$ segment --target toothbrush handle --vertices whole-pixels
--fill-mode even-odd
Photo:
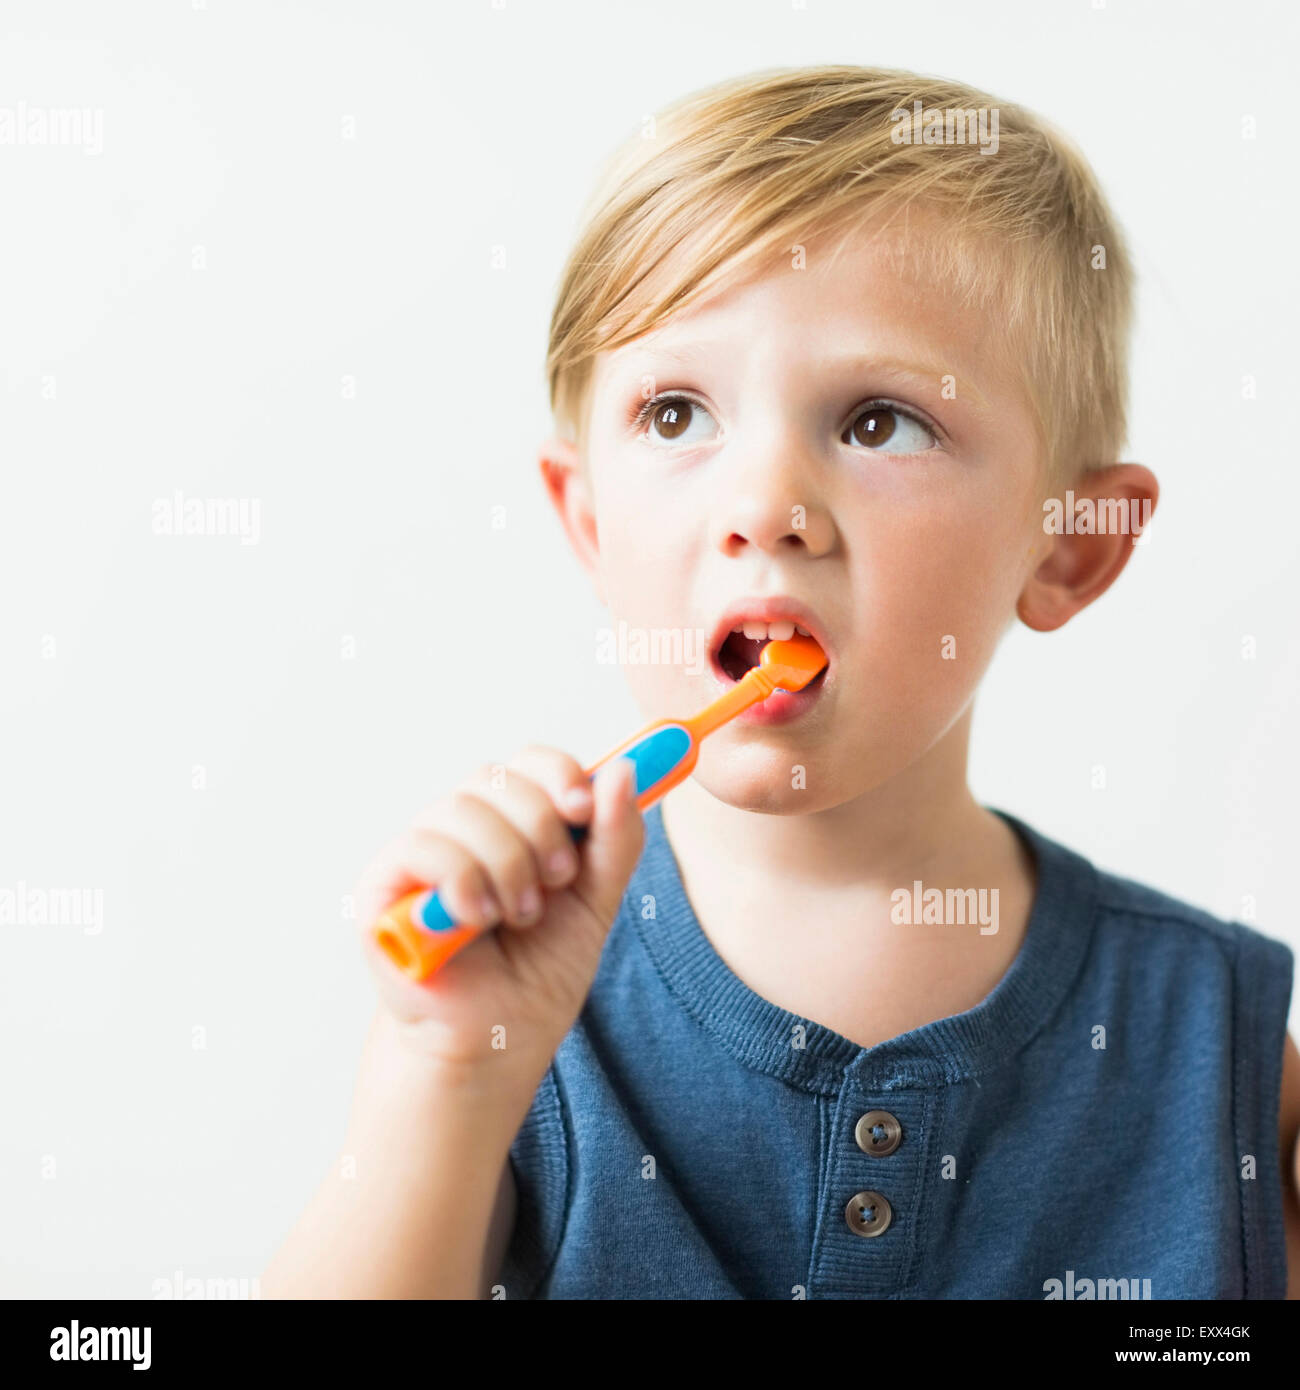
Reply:
[[[454,922],[437,892],[427,888],[409,894],[390,905],[371,929],[372,936],[391,960],[409,977],[420,982],[433,975],[443,964],[488,928]],[[689,729],[675,721],[657,721],[629,739],[587,770],[589,777],[614,757],[627,757],[634,763],[638,811],[643,810],[690,774],[698,756],[698,743]],[[587,826],[570,826],[570,835],[579,846],[587,837]]]

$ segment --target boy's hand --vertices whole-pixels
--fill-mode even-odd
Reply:
[[[592,782],[573,758],[555,749],[532,747],[502,768],[485,768],[417,818],[410,831],[381,852],[366,869],[356,892],[367,957],[404,1047],[451,1076],[517,1083],[530,1094],[585,1002],[609,930],[643,846],[643,825],[635,804],[633,768],[621,757],[601,766]],[[385,908],[404,894],[434,886],[457,923],[502,927],[471,942],[422,984],[405,977],[374,942],[369,929]],[[571,842],[569,824],[587,824],[590,830],[580,849]]]

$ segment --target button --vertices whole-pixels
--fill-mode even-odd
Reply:
[[[865,1191],[855,1194],[848,1204],[845,1212],[847,1224],[854,1233],[861,1236],[879,1236],[888,1228],[892,1219],[892,1209],[887,1199],[880,1192]]]
[[[900,1145],[902,1138],[902,1128],[896,1117],[890,1113],[882,1110],[875,1110],[862,1115],[855,1128],[855,1138],[858,1145],[865,1153],[874,1157],[886,1157],[893,1153]]]

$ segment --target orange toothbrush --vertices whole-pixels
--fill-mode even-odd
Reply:
[[[761,651],[759,665],[749,670],[733,687],[690,719],[654,721],[585,770],[589,777],[611,759],[622,756],[634,761],[638,809],[642,811],[691,774],[698,758],[700,740],[751,706],[767,698],[776,688],[791,692],[802,690],[824,669],[828,661],[817,641],[798,633],[789,639],[768,641]],[[456,923],[449,915],[436,892],[426,888],[409,894],[390,905],[370,930],[382,950],[406,974],[418,982],[429,978],[451,957],[488,928]],[[574,840],[580,844],[586,833],[585,825],[569,827]]]

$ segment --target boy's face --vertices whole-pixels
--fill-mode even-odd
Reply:
[[[731,685],[739,662],[756,657],[753,643],[718,644],[744,614],[802,617],[831,657],[825,676],[802,697],[775,696],[705,740],[695,776],[715,797],[745,809],[800,813],[838,805],[884,783],[934,748],[962,717],[1028,580],[1045,553],[1042,465],[1029,402],[999,327],[899,262],[880,241],[858,237],[834,248],[808,243],[804,269],[785,267],[735,286],[672,319],[658,331],[596,359],[588,402],[586,482],[553,492],[616,625],[647,634],[674,630],[704,646],[701,664],[628,664],[627,677],[646,718],[690,715]]]

